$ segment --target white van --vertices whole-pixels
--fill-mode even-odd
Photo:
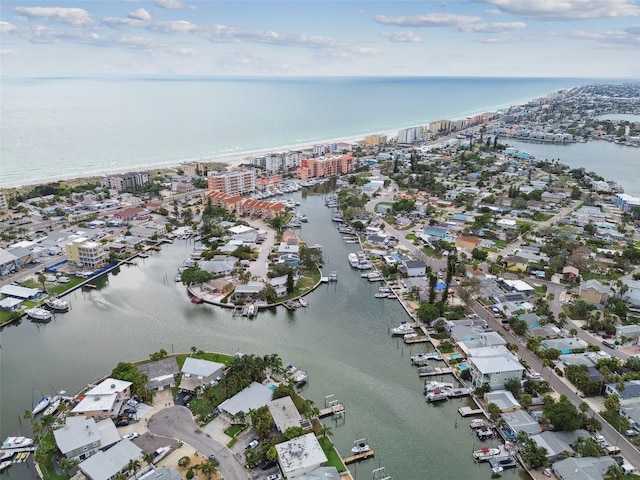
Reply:
[[[621,469],[623,474],[626,475],[632,474],[634,471],[635,470],[633,466],[625,463],[621,465]]]

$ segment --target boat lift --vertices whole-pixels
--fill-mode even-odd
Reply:
[[[391,477],[387,475],[385,471],[385,467],[381,467],[373,470],[373,475],[372,480],[391,480]]]

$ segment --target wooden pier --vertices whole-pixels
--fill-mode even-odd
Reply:
[[[345,465],[365,460],[369,458],[371,458],[375,456],[375,452],[371,448],[371,450],[343,458],[343,461]]]
[[[345,407],[341,404],[336,404],[329,407],[319,410],[318,418],[323,418],[328,416],[343,414],[345,411]]]
[[[425,343],[429,341],[429,337],[427,336],[417,336],[419,337],[409,338],[408,338],[403,341],[407,344],[412,344]]]

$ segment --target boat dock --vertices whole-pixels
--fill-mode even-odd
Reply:
[[[410,344],[425,343],[429,341],[429,337],[427,336],[416,336],[418,337],[411,338],[407,338],[403,341],[407,344]]]
[[[345,411],[345,407],[341,404],[335,404],[331,406],[320,410],[319,411],[318,418],[322,418],[333,415],[340,415],[344,413]]]
[[[453,372],[454,371],[450,368],[446,367],[432,367],[434,368],[428,371],[420,371],[419,374],[420,377],[424,377],[435,376],[439,375],[452,374]]]
[[[361,453],[355,454],[351,456],[343,458],[343,461],[345,465],[346,465],[357,462],[362,461],[375,456],[375,451],[371,449]]]
[[[471,416],[476,415],[481,415],[485,412],[481,409],[473,409],[470,407],[466,406],[458,408],[458,413],[463,417]]]

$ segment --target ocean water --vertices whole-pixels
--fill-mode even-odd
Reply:
[[[100,77],[90,78],[2,78],[0,108],[2,119],[0,129],[1,187],[74,176],[94,175],[116,170],[177,163],[183,160],[219,156],[348,137],[424,124],[442,118],[456,118],[515,104],[559,90],[591,82],[583,79],[461,78],[360,78],[203,78]]]

